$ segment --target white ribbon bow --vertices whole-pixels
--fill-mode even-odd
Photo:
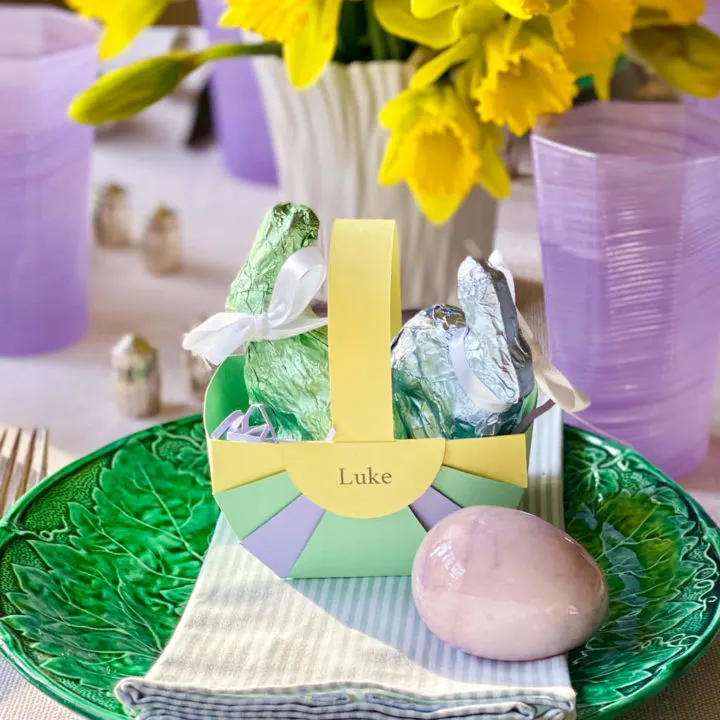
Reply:
[[[279,272],[267,312],[256,315],[245,313],[222,312],[216,314],[185,335],[182,347],[200,356],[215,365],[219,365],[229,356],[236,352],[243,354],[250,342],[283,339],[303,334],[327,325],[327,318],[319,318],[310,312],[309,304],[326,279],[327,266],[321,252],[316,247],[306,247],[291,255],[285,262]]]

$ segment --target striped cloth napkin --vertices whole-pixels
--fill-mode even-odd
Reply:
[[[143,720],[351,720],[479,718],[485,720],[572,720],[575,700],[564,656],[531,663],[495,662],[476,658],[447,646],[425,628],[414,607],[409,578],[395,577],[282,581],[241,547],[227,523],[221,518],[188,606],[165,651],[144,678],[127,678],[116,686],[117,697]],[[536,422],[531,455],[531,486],[526,509],[562,525],[561,414],[554,410]]]

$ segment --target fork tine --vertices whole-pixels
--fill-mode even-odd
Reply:
[[[22,476],[22,484],[18,486],[17,494],[17,498],[21,497],[26,492],[34,486],[47,475],[48,439],[48,430],[44,428],[35,428],[32,433],[30,444],[27,451],[26,469]]]
[[[0,446],[0,513],[3,511],[7,503],[7,498],[14,476],[16,463],[22,431],[19,428],[14,431],[14,439],[10,430],[6,430],[3,434]]]
[[[16,499],[20,497],[27,491],[32,459],[36,437],[36,431],[34,428],[30,435],[28,443],[21,454],[18,450],[19,459],[16,455],[15,475],[16,479],[14,497]]]
[[[20,428],[12,430],[5,430],[0,437],[0,514],[47,475],[48,439],[48,430],[43,428],[34,428],[28,436]]]

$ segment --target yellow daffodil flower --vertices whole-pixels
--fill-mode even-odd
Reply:
[[[104,32],[100,47],[100,59],[107,59],[122,52],[135,38],[142,30],[156,22],[169,4],[170,0],[66,0],[68,6],[82,16],[99,20],[104,26]]]
[[[668,26],[634,29],[629,38],[635,51],[650,64],[659,77],[681,91],[698,97],[715,98],[720,94],[720,38],[707,29],[695,24],[688,26]]]
[[[647,17],[649,22],[657,24],[667,24],[661,21],[663,15],[668,19],[669,24],[686,25],[695,23],[703,14],[705,10],[705,0],[638,0],[637,4],[640,8],[639,17],[643,18],[643,11],[648,11]]]
[[[261,34],[267,40],[283,43],[283,54],[291,83],[298,89],[306,88],[318,80],[326,66],[332,59],[336,49],[338,26],[342,0],[227,0],[229,6],[219,24],[224,27],[238,27]]]
[[[494,0],[495,3],[506,12],[520,19],[528,19],[534,16],[552,13],[563,7],[567,4],[567,0]]]
[[[479,123],[470,106],[462,100],[452,85],[443,83],[418,90],[406,90],[387,104],[380,115],[381,125],[392,133],[389,139],[379,175],[380,184],[389,185],[405,180],[428,219],[437,224],[445,222],[456,210],[475,184],[480,183],[495,197],[506,197],[510,190],[510,179],[499,153],[503,141],[500,129],[492,125]]]
[[[479,116],[483,121],[507,126],[515,135],[522,135],[533,127],[539,115],[546,113],[556,114],[568,111],[577,92],[574,75],[552,41],[524,26],[518,31],[515,20],[502,25],[485,38],[485,58],[469,62],[464,71],[469,94],[476,102]]]
[[[636,0],[571,0],[567,6],[549,16],[556,42],[570,68],[579,76],[590,75],[594,77],[597,94],[602,99],[608,99],[610,81],[616,61],[623,49],[623,36],[631,29],[636,7]]]
[[[453,22],[459,40],[448,48],[431,59],[416,71],[411,81],[411,87],[418,88],[426,87],[437,80],[453,67],[466,61],[482,52],[484,36],[505,19],[505,12],[491,0],[468,0],[465,4],[457,10]]]
[[[418,18],[425,19],[433,17],[449,9],[455,9],[462,4],[463,0],[411,0],[410,8],[413,15]]]
[[[411,0],[374,0],[373,6],[378,22],[389,33],[433,49],[439,49],[446,48],[459,38],[454,25],[455,10],[453,6],[458,4],[457,0],[453,3],[438,3],[439,11],[430,18],[421,18],[413,13]]]

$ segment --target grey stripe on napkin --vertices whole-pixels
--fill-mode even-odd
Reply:
[[[115,689],[120,700],[146,720],[294,720],[379,720],[387,718],[434,719],[475,718],[499,720],[568,720],[574,717],[574,698],[564,657],[529,663],[508,663],[483,660],[446,646],[424,627],[413,605],[409,578],[385,577],[285,581],[277,577],[242,547],[225,521],[221,518],[188,606],[169,644],[146,677],[122,680]],[[535,423],[530,466],[531,485],[526,508],[556,524],[562,524],[562,434],[560,413],[554,410]]]

